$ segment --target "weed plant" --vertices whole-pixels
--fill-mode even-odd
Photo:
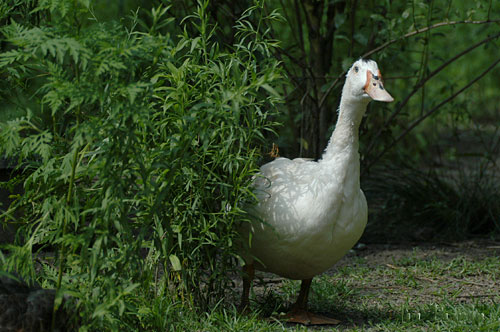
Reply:
[[[15,224],[18,228],[16,242],[0,248],[1,269],[15,270],[25,277],[58,290],[57,306],[64,294],[73,296],[83,331],[165,330],[172,327],[173,315],[180,318],[194,308],[206,309],[221,301],[230,281],[227,276],[237,260],[237,223],[248,220],[241,206],[255,200],[248,186],[255,173],[266,133],[272,132],[271,116],[279,97],[273,88],[280,78],[277,61],[269,54],[277,44],[258,28],[249,23],[277,19],[276,14],[265,15],[260,1],[244,12],[234,28],[238,31],[234,45],[220,45],[213,37],[218,28],[209,22],[206,10],[208,1],[201,1],[196,11],[176,26],[166,6],[153,7],[147,20],[138,10],[124,24],[98,22],[88,2],[61,1],[19,2],[17,9],[26,6],[41,19],[20,21],[14,12],[2,11],[0,80],[10,86],[3,93],[3,98],[15,93],[25,98],[13,106],[24,115],[0,125],[0,153],[16,160],[19,173],[9,184],[22,183],[24,193],[18,196],[1,217],[2,224]]]
[[[421,240],[443,239],[458,240],[471,236],[482,236],[500,233],[500,178],[498,177],[497,166],[489,167],[484,163],[477,166],[467,169],[462,166],[458,171],[448,170],[440,170],[422,171],[409,166],[401,168],[388,168],[378,172],[366,182],[365,190],[373,207],[369,229],[375,237],[384,237],[384,233],[394,234],[395,230],[401,235],[400,240],[414,239]]]

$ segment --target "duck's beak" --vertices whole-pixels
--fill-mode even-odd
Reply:
[[[394,99],[385,89],[383,85],[382,78],[380,71],[378,71],[378,75],[374,75],[370,70],[367,70],[367,78],[366,83],[364,87],[364,90],[373,100],[387,102],[392,102]]]

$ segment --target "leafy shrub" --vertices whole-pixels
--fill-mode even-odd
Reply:
[[[12,21],[1,30],[9,49],[0,55],[0,77],[32,97],[24,116],[0,125],[0,153],[16,158],[21,175],[10,181],[23,183],[24,191],[2,216],[2,222],[19,224],[17,243],[1,248],[0,258],[8,269],[39,280],[47,287],[54,287],[77,298],[84,329],[113,330],[155,328],[145,321],[154,310],[150,307],[157,297],[169,296],[171,301],[204,308],[220,300],[228,283],[227,270],[234,266],[238,237],[235,224],[247,220],[241,205],[254,199],[249,186],[266,132],[273,131],[270,115],[279,99],[273,87],[280,78],[276,60],[269,56],[276,44],[249,22],[250,17],[258,22],[277,18],[275,14],[264,16],[260,2],[247,10],[237,22],[237,39],[232,47],[218,44],[212,37],[217,28],[208,22],[206,11],[207,2],[200,2],[196,12],[183,20],[181,27],[173,25],[167,6],[154,8],[150,14],[153,25],[144,24],[136,12],[128,25],[95,22],[81,29],[84,19],[94,19],[91,9],[72,1],[60,1],[61,6],[43,2],[35,9],[47,17],[44,24],[30,26]],[[46,260],[43,250],[57,250],[55,261]],[[189,34],[185,25],[192,25],[197,33]],[[35,275],[37,256],[40,263]]]

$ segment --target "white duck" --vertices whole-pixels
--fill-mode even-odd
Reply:
[[[248,253],[245,257],[243,291],[241,307],[248,308],[249,302],[248,296],[255,269],[271,272],[287,278],[302,280],[299,296],[289,315],[291,322],[318,324],[334,324],[338,321],[307,312],[307,299],[312,278],[328,269],[343,257],[347,252],[359,240],[367,221],[367,203],[360,186],[359,138],[358,131],[360,123],[370,100],[389,102],[394,100],[384,88],[381,75],[376,62],[371,60],[360,59],[354,63],[348,72],[342,93],[337,124],[322,158],[318,162],[299,159],[278,158],[262,166],[254,182],[255,193],[260,201],[248,210],[255,220],[245,232],[252,231],[251,241],[248,241]]]

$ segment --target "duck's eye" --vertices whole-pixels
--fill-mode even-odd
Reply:
[[[356,73],[359,71],[359,68],[356,66],[355,65],[354,70]]]

